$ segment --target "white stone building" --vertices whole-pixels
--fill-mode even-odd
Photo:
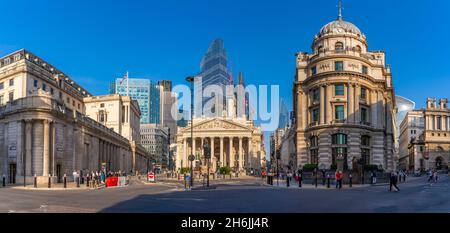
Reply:
[[[169,164],[169,146],[168,141],[169,139],[168,134],[169,128],[154,124],[143,124],[140,128],[141,139],[141,143],[148,153],[151,158],[153,163],[159,166],[163,169],[167,168]]]
[[[25,50],[20,50],[0,59],[0,173],[7,175],[9,183],[32,183],[34,174],[38,177],[38,183],[47,182],[49,175],[55,181],[61,181],[64,174],[70,174],[75,170],[91,171],[99,170],[104,163],[107,170],[120,170],[128,172],[142,170],[142,163],[145,159],[145,154],[132,150],[132,144],[127,138],[86,116],[86,107],[83,99],[92,95],[65,74],[44,60]]]

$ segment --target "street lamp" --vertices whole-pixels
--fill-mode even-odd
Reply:
[[[193,134],[193,112],[194,108],[193,101],[194,101],[193,94],[193,86],[195,79],[195,77],[194,76],[190,76],[186,78],[186,81],[190,82],[191,86],[191,111],[190,109],[191,117],[191,154],[189,157],[190,163],[191,161],[190,172],[190,186],[193,187],[193,162],[195,158],[193,150],[194,141]]]

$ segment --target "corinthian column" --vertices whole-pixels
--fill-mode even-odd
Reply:
[[[243,138],[241,137],[239,137],[239,153],[238,151],[239,159],[239,171],[242,170],[243,166],[243,165],[242,161],[243,163],[242,142]]]
[[[32,120],[26,120],[25,123],[26,123],[25,130],[25,158],[26,176],[31,176],[32,174],[32,129],[32,124],[33,124]]]
[[[223,143],[224,137],[220,137],[220,160],[222,168],[224,165],[225,167],[225,163],[223,154],[224,152],[223,153],[224,148],[223,147]]]
[[[234,159],[235,161],[234,156],[232,151],[233,143],[233,137],[229,137],[229,164],[230,162],[229,166],[232,167],[234,166]]]
[[[49,174],[50,161],[49,150],[50,134],[49,130],[50,124],[49,120],[44,120],[43,123],[44,133],[43,138],[44,136],[43,145],[43,176],[48,176]]]
[[[252,156],[252,138],[250,137],[248,137],[248,153],[246,161],[248,167],[251,168],[252,168],[252,163],[251,165],[253,157]]]

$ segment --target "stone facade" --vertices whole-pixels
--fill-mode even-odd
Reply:
[[[253,121],[247,120],[243,118],[225,117],[220,117],[208,118],[194,118],[193,123],[193,134],[195,140],[191,140],[191,124],[183,128],[178,128],[177,141],[177,150],[175,163],[177,169],[191,166],[188,157],[191,153],[191,148],[194,148],[193,152],[196,158],[194,162],[194,167],[206,173],[206,161],[203,155],[203,143],[207,140],[211,150],[211,160],[210,164],[211,172],[215,172],[217,168],[226,166],[237,172],[249,172],[253,169],[256,172],[261,171],[265,157],[265,153],[263,153],[261,136],[262,134],[260,128],[253,125]]]
[[[149,154],[153,163],[155,163],[161,167],[161,169],[167,169],[169,161],[169,146],[168,142],[169,140],[168,136],[169,128],[154,124],[144,124],[140,126],[141,138],[141,142],[143,146]]]
[[[9,183],[32,183],[34,174],[38,177],[38,182],[46,182],[50,175],[54,181],[61,181],[64,174],[70,174],[75,170],[91,171],[101,169],[102,162],[106,164],[106,169],[116,171],[120,170],[128,172],[140,170],[144,171],[144,165],[145,155],[138,153],[137,145],[121,135],[85,115],[85,107],[84,98],[92,95],[78,85],[66,75],[40,58],[25,50],[21,50],[0,59],[0,87],[0,95],[2,100],[0,108],[0,173],[6,175]]]
[[[335,166],[339,169],[353,169],[357,161],[363,157],[365,164],[377,165],[386,170],[395,170],[397,161],[396,154],[394,149],[395,117],[396,110],[394,90],[392,84],[392,78],[389,66],[385,66],[385,54],[381,51],[369,51],[365,35],[354,24],[344,21],[340,15],[337,20],[325,25],[315,37],[312,46],[312,53],[301,52],[297,54],[296,71],[296,79],[294,83],[294,109],[297,129],[296,140],[297,165],[302,166],[306,164],[315,163],[322,167],[329,168]]]
[[[412,110],[407,113],[400,125],[399,148],[399,169],[417,170],[420,166],[420,161],[424,159],[423,157],[424,147],[423,143],[418,143],[419,141],[423,141],[423,132],[425,128],[424,121],[423,110]]]

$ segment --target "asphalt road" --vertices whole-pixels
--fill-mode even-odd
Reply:
[[[425,177],[408,179],[408,183],[399,183],[400,192],[388,192],[388,186],[378,186],[337,189],[315,189],[311,187],[302,189],[297,188],[295,183],[291,188],[281,187],[270,187],[263,185],[260,179],[234,180],[213,183],[214,189],[185,191],[177,187],[175,182],[170,183],[146,185],[142,184],[134,184],[124,188],[113,188],[94,190],[49,191],[39,190],[22,190],[7,188],[0,189],[0,212],[103,212],[126,213],[130,212],[147,213],[248,213],[339,213],[343,212],[356,213],[411,213],[420,212],[431,213],[435,212],[444,213],[450,213],[450,191],[449,180],[447,176],[441,175],[440,181],[436,184],[431,185],[427,183]]]

